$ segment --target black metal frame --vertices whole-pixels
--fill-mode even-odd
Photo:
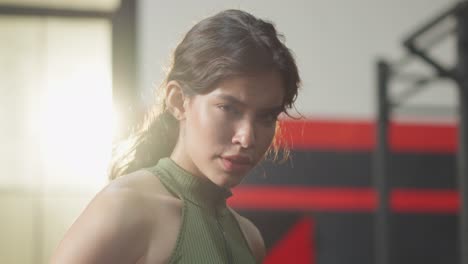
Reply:
[[[458,175],[458,186],[460,197],[459,230],[460,238],[459,242],[460,258],[460,263],[468,264],[468,130],[468,1],[465,0],[446,10],[410,35],[403,43],[404,47],[414,56],[422,60],[435,69],[437,76],[426,77],[412,76],[406,80],[411,80],[412,85],[407,91],[407,95],[413,95],[424,88],[424,85],[434,79],[445,78],[453,80],[459,89],[459,145],[457,159]],[[388,132],[392,109],[400,106],[403,102],[393,101],[389,98],[390,81],[399,75],[398,69],[406,63],[391,63],[381,59],[376,63],[378,106],[377,126],[376,137],[377,141],[374,159],[374,185],[378,193],[378,205],[375,217],[375,237],[376,241],[375,256],[376,264],[391,264],[391,242],[390,235],[392,214],[389,205],[390,189],[388,167],[390,152],[388,141]],[[427,51],[416,45],[416,41],[424,34],[449,17],[455,18],[457,22],[454,31],[457,35],[458,45],[458,56],[459,60],[455,69],[447,69],[430,56]],[[443,34],[444,38],[448,34]]]
[[[389,127],[390,103],[388,99],[388,87],[390,76],[390,65],[382,59],[376,63],[378,106],[378,114],[376,128],[377,135],[376,150],[374,158],[374,184],[378,193],[377,197],[378,205],[375,217],[375,255],[377,264],[390,264],[390,241],[389,237],[390,231],[390,216],[389,195],[390,190],[388,180],[388,167],[389,154],[388,135]]]
[[[127,135],[138,121],[138,117],[142,115],[143,110],[138,107],[142,104],[139,100],[137,73],[138,69],[137,56],[137,29],[136,16],[138,4],[138,0],[121,0],[120,8],[114,14],[112,22],[112,55],[113,61],[112,66],[113,78],[113,104],[115,108],[119,110],[119,115],[122,122],[122,127],[123,131],[117,131],[116,140]]]
[[[459,220],[460,238],[460,243],[461,263],[466,264],[468,263],[468,2],[464,2],[457,11],[457,33],[458,39],[457,43],[458,55],[459,60],[458,61],[456,73],[457,81],[459,88],[459,112],[460,116],[459,133],[459,144],[457,164],[458,170],[458,181],[460,193],[461,208]]]
[[[0,5],[0,15],[19,16],[32,16],[36,17],[40,16],[51,17],[74,18],[87,18],[85,19],[94,18],[111,19],[114,13],[106,11],[86,10],[74,9],[56,8],[36,7],[28,6],[6,5]]]

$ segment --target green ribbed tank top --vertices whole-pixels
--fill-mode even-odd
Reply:
[[[216,185],[210,181],[199,178],[190,174],[179,166],[169,158],[164,158],[159,161],[157,165],[149,169],[153,174],[157,176],[165,187],[172,193],[177,196],[183,201],[182,224],[177,239],[176,246],[170,258],[169,263],[212,264],[218,264],[222,263],[233,264],[247,264],[256,262],[255,258],[245,238],[235,217],[226,205],[226,199],[231,196],[231,192]]]

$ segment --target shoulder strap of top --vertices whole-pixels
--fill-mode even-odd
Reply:
[[[159,166],[155,166],[147,169],[155,176],[158,177],[161,182],[167,190],[175,196],[179,197],[182,201],[183,200],[183,196],[182,196],[180,188],[176,182],[171,179],[171,178],[165,170],[158,167]]]

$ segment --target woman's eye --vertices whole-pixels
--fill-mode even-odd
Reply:
[[[218,108],[225,112],[235,114],[239,112],[232,106],[230,105],[219,105]]]
[[[217,106],[222,110],[227,111],[231,111],[232,109],[230,106],[226,105],[219,105],[221,106]]]
[[[261,117],[263,118],[261,118],[264,122],[269,123],[275,123],[277,121],[278,117],[278,115],[276,114],[270,113],[272,114],[267,114]]]

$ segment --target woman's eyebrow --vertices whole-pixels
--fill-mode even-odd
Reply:
[[[218,98],[229,102],[231,102],[230,103],[242,106],[247,106],[247,104],[245,103],[233,96],[225,94],[220,94],[215,96]],[[284,108],[283,105],[278,105],[280,106],[276,106],[259,109],[259,112],[266,113],[278,113],[282,112]]]
[[[260,109],[259,111],[260,113],[277,114],[281,113],[284,109],[283,110],[283,106],[277,106],[275,107],[271,107],[263,109]]]
[[[225,94],[220,94],[215,96],[219,98],[227,101],[231,103],[243,106],[244,106],[248,105],[245,103],[233,96]]]

